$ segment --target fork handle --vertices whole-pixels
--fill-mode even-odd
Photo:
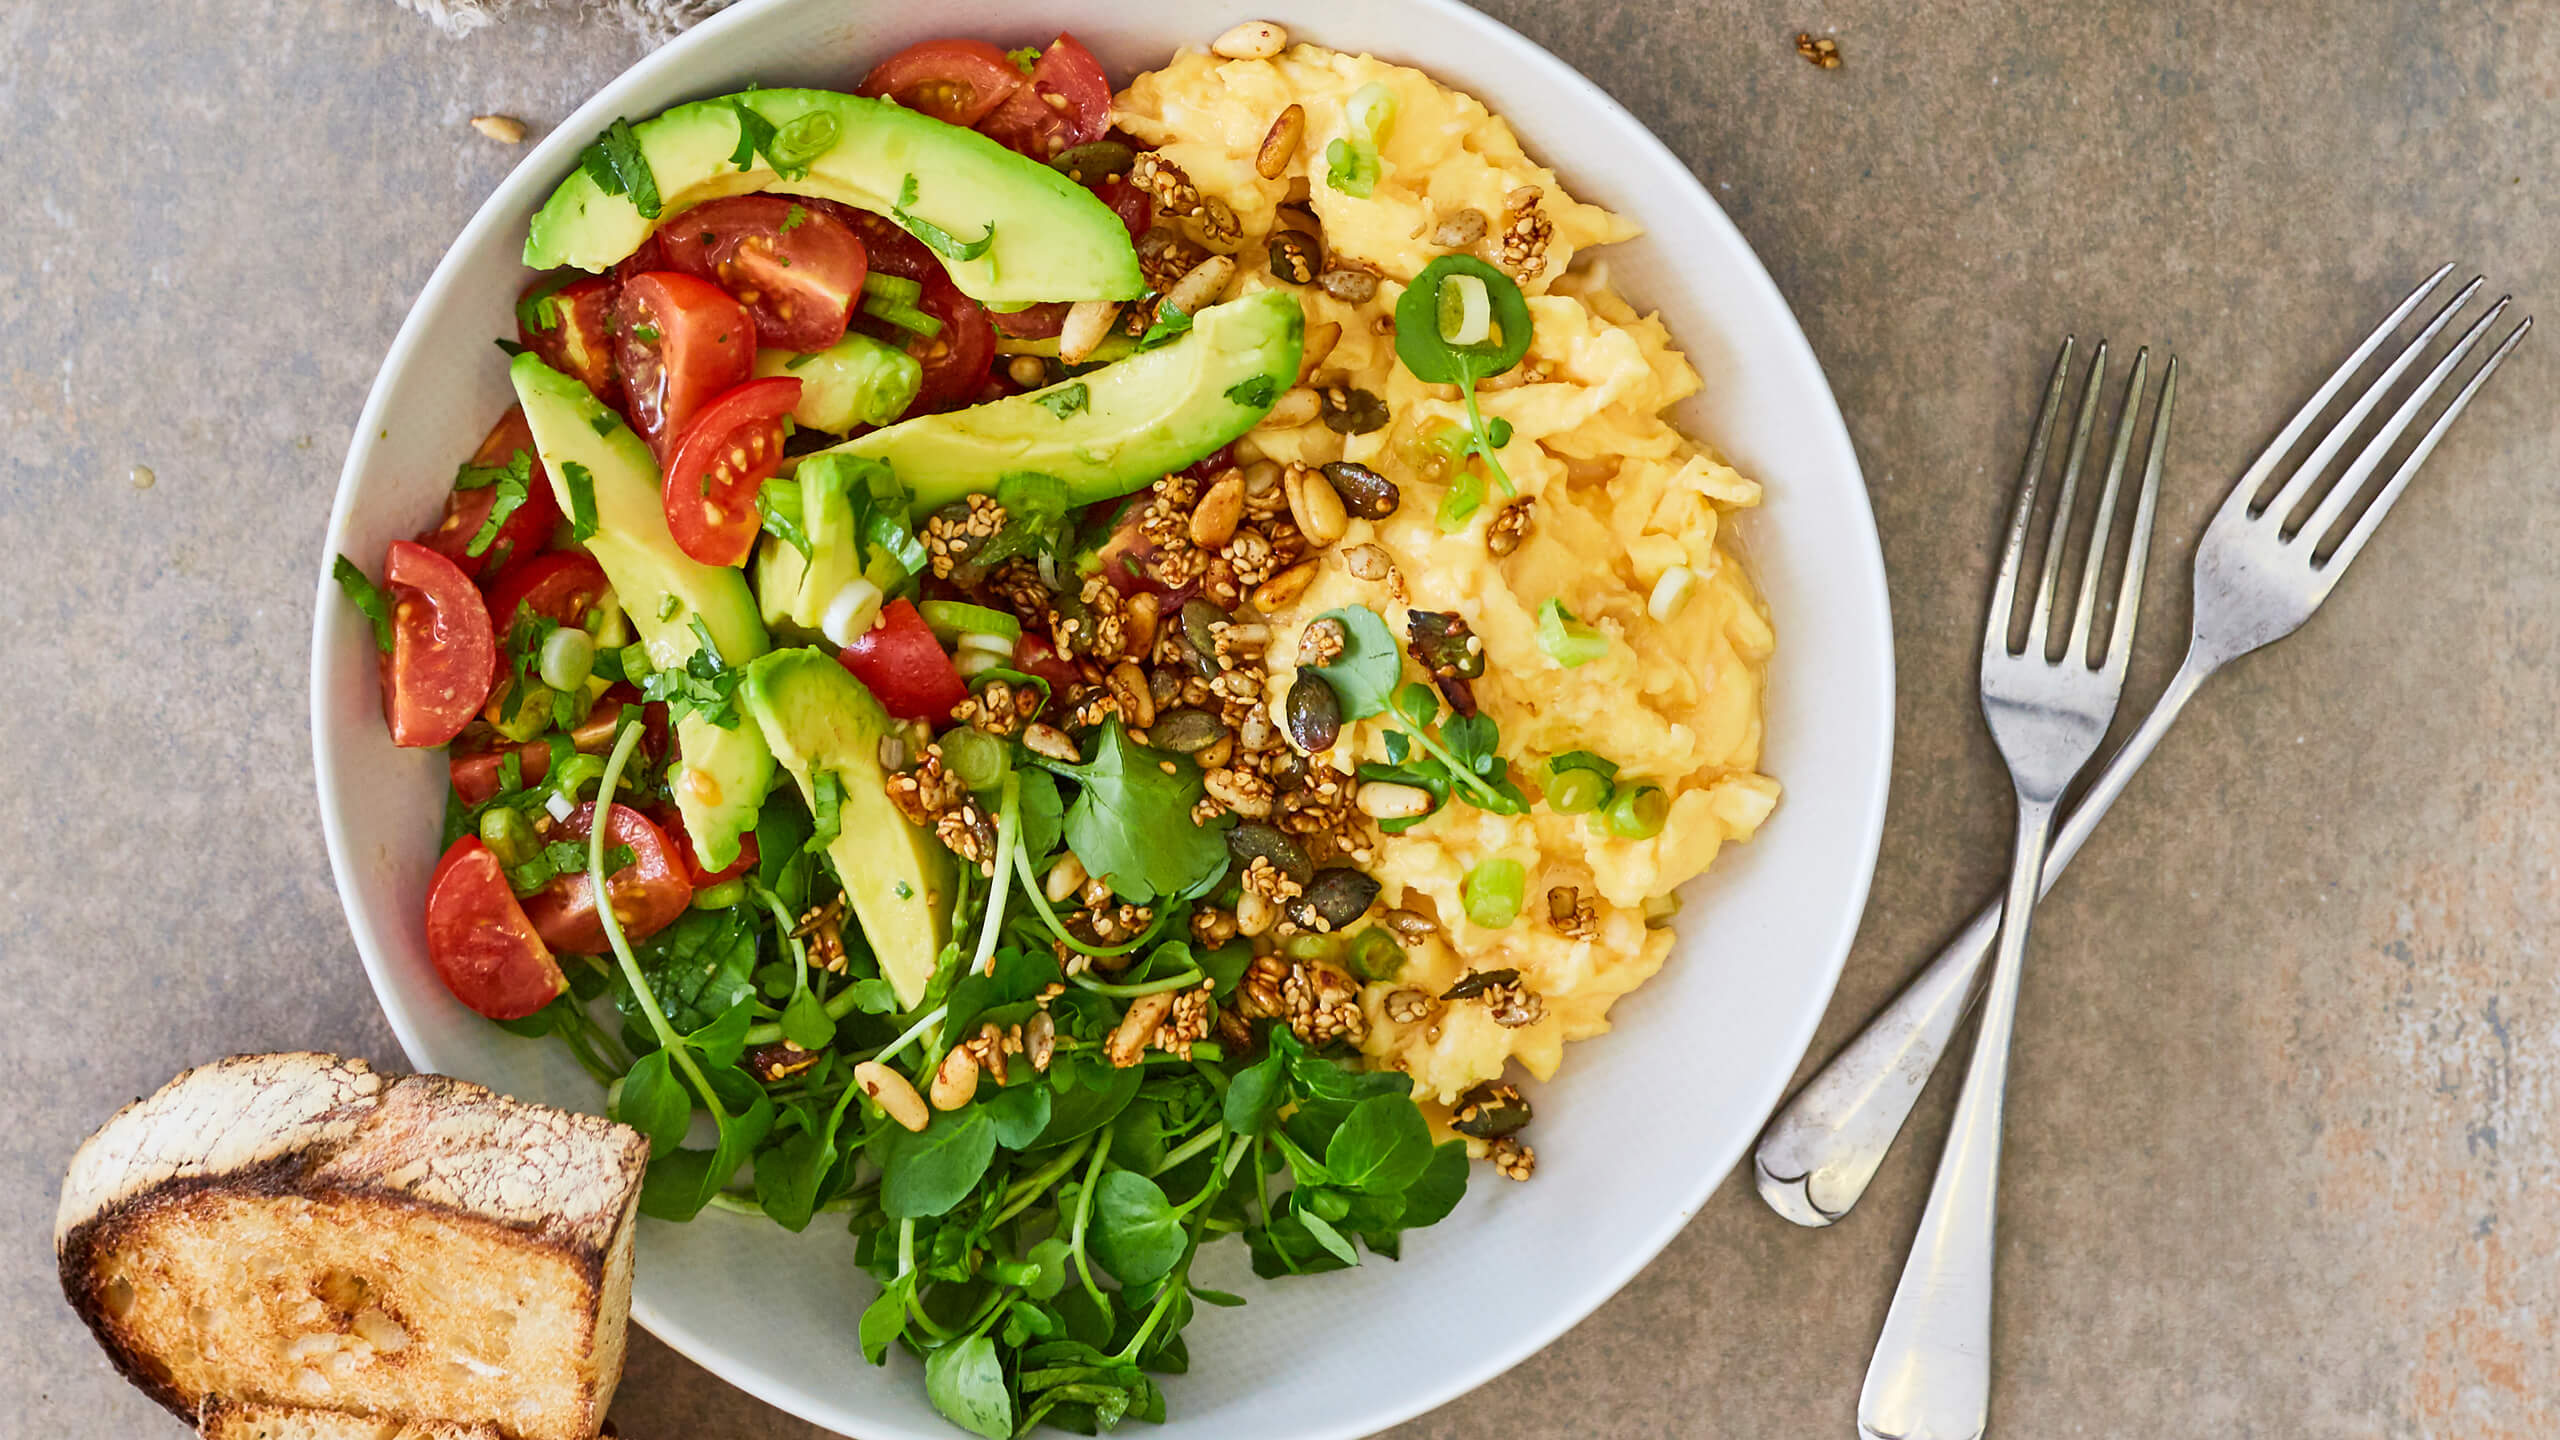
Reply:
[[[1782,1217],[1806,1227],[1826,1227],[1848,1213],[1861,1198],[1976,997],[2000,927],[2003,905],[1996,900],[1979,912],[1907,987],[1778,1111],[1755,1148],[1755,1179],[1762,1198]],[[2050,889],[2204,681],[2222,662],[2199,645],[2194,647],[2142,723],[2113,755],[2054,835],[2041,872],[2039,894]]]
[[[1973,1440],[1987,1430],[1997,1185],[2010,1048],[2021,971],[2042,865],[2053,830],[2055,802],[2020,795],[2017,848],[1981,1024],[1956,1112],[1917,1233],[1866,1374],[1857,1412],[1861,1440]]]

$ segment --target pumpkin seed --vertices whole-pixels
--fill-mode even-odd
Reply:
[[[1342,721],[1339,697],[1330,683],[1319,676],[1302,674],[1293,681],[1286,703],[1287,728],[1291,739],[1307,753],[1316,753],[1330,749],[1339,738]]]
[[[1515,969],[1504,968],[1484,971],[1470,971],[1441,995],[1444,1001],[1476,998],[1494,986],[1516,984],[1520,973]]]
[[[1271,233],[1266,246],[1269,269],[1273,276],[1290,284],[1305,285],[1313,283],[1322,269],[1324,258],[1320,240],[1314,234],[1290,229],[1276,229]]]
[[[1416,661],[1436,677],[1471,679],[1484,676],[1486,665],[1483,646],[1463,617],[1455,613],[1413,610],[1408,615],[1408,646]]]
[[[1348,461],[1335,461],[1321,466],[1322,472],[1342,500],[1347,511],[1357,517],[1374,521],[1392,516],[1400,506],[1400,489],[1396,484],[1368,466]]]
[[[1196,754],[1229,735],[1229,728],[1215,716],[1196,708],[1176,708],[1159,713],[1149,731],[1150,742],[1154,747],[1180,754]]]
[[[1121,142],[1102,140],[1074,146],[1062,151],[1050,162],[1052,167],[1080,184],[1090,185],[1109,178],[1127,175],[1134,161],[1136,152],[1132,146]]]
[[[1374,393],[1361,388],[1336,386],[1319,390],[1320,417],[1327,428],[1339,434],[1349,435],[1366,434],[1384,427],[1390,420],[1387,404]]]
[[[1323,932],[1341,932],[1359,920],[1373,904],[1381,888],[1379,881],[1359,871],[1342,866],[1317,871],[1302,895],[1288,902],[1287,916],[1302,929]]]
[[[1182,636],[1192,654],[1191,665],[1203,678],[1214,678],[1218,673],[1216,639],[1216,627],[1228,622],[1230,616],[1205,599],[1194,598],[1184,603],[1179,613]]]
[[[1452,1113],[1451,1129],[1477,1139],[1492,1140],[1513,1134],[1526,1127],[1532,1118],[1531,1106],[1516,1086],[1499,1080],[1476,1085],[1464,1093]]]
[[[1240,872],[1249,867],[1255,858],[1264,859],[1294,882],[1304,886],[1314,877],[1314,867],[1305,850],[1283,831],[1267,823],[1248,821],[1226,832],[1225,843]]]

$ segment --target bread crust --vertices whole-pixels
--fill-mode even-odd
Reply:
[[[128,1242],[194,1207],[241,1201],[313,1206],[369,1216],[388,1226],[429,1222],[484,1240],[491,1256],[527,1263],[544,1256],[574,1272],[593,1318],[579,1366],[588,1434],[600,1420],[622,1369],[637,1192],[648,1149],[644,1136],[607,1120],[519,1102],[449,1076],[382,1077],[363,1061],[304,1052],[234,1057],[183,1073],[153,1095],[124,1108],[78,1149],[66,1177],[54,1233],[65,1296],[123,1375],[191,1425],[210,1399],[175,1382],[157,1336],[141,1334],[119,1318],[107,1263]]]

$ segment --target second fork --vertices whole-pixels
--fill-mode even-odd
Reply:
[[[1987,1427],[1996,1193],[2010,1043],[2030,920],[2059,805],[2068,787],[2094,756],[2118,708],[2132,645],[2176,386],[2177,361],[2166,364],[2148,451],[2129,519],[2119,519],[2119,495],[2149,372],[2147,352],[2137,352],[2093,516],[2074,609],[2055,617],[2079,486],[2106,379],[2106,347],[2102,342],[2091,360],[2021,648],[2012,643],[2016,604],[2048,449],[2069,377],[2073,345],[2064,341],[2021,478],[1985,634],[1981,688],[1985,719],[2011,771],[2018,813],[2012,871],[1983,1018],[1954,1121],[1915,1241],[1870,1364],[1859,1406],[1860,1434],[1879,1440],[1969,1440]],[[2098,599],[2112,539],[2126,536],[2119,594],[2101,645]]]

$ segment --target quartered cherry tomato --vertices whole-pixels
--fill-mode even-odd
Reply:
[[[494,633],[502,638],[511,631],[522,610],[572,628],[583,625],[611,588],[599,564],[585,553],[563,551],[543,553],[515,561],[491,580],[486,588],[487,606]]]
[[[528,786],[540,783],[547,775],[551,748],[546,739],[514,744],[502,744],[493,749],[467,754],[449,754],[449,774],[455,792],[464,805],[477,806],[500,793],[504,757],[512,752],[518,759],[520,784]],[[571,743],[581,752],[601,753],[609,749],[616,735],[623,701],[601,699],[586,719],[570,732]]]
[[[942,723],[969,693],[952,661],[910,600],[899,598],[884,608],[875,624],[840,652],[839,660],[895,717]]]
[[[447,498],[445,512],[435,527],[417,537],[418,542],[451,560],[466,576],[476,577],[539,551],[548,543],[561,514],[521,407],[511,407],[483,440],[469,462],[472,467],[505,468],[519,450],[529,458],[529,481],[523,501],[502,521],[488,545],[477,556],[468,552],[496,502],[499,490],[493,485],[451,491]]]
[[[511,891],[499,860],[475,834],[456,840],[437,865],[428,889],[424,930],[430,961],[449,990],[472,1010],[495,1020],[517,1020],[540,1010],[569,988],[558,964]]]
[[[892,98],[901,106],[961,127],[973,127],[1022,88],[1025,78],[1002,49],[980,39],[950,38],[918,43],[872,68],[856,91],[860,95]]]
[[[606,406],[618,406],[621,394],[607,325],[618,283],[610,276],[581,276],[563,285],[559,274],[541,277],[528,285],[518,309],[519,341],[553,368],[583,382]]]
[[[693,888],[698,891],[751,871],[758,864],[759,854],[754,834],[750,831],[741,835],[738,856],[730,865],[716,871],[704,870],[677,805],[659,804],[646,812],[665,834]]]
[[[616,803],[607,822],[607,846],[627,846],[635,858],[607,878],[607,886],[626,940],[635,942],[656,933],[678,918],[691,903],[692,888],[665,833],[639,811]],[[602,954],[609,948],[588,876],[583,871],[557,876],[522,902],[524,914],[555,953]],[[583,844],[594,826],[594,803],[580,804],[548,837]]]
[[[1108,180],[1094,187],[1094,193],[1118,216],[1129,231],[1133,244],[1147,233],[1153,222],[1152,199],[1145,191],[1125,178]]]
[[[784,455],[784,420],[798,402],[803,382],[794,377],[774,377],[746,382],[718,397],[697,414],[678,441],[665,471],[661,500],[673,539],[688,556],[706,565],[742,565],[752,551],[761,526],[758,491],[778,467]]]
[[[746,307],[756,327],[758,345],[806,353],[826,349],[841,340],[850,311],[860,294],[868,263],[863,242],[837,217],[785,195],[758,194],[717,199],[674,218],[659,233],[667,268],[714,281]]]
[[[756,344],[754,323],[738,300],[707,280],[677,271],[659,270],[633,276],[622,284],[615,307],[616,368],[624,386],[627,419],[663,463],[693,415],[713,398],[751,378]]]
[[[439,553],[413,542],[397,541],[390,546],[383,571],[392,609],[393,648],[382,657],[381,671],[384,711],[395,744],[407,747],[437,746],[451,741],[479,711],[492,686],[497,652],[488,614],[480,594],[461,570]]]
[[[976,126],[979,131],[1020,152],[1045,163],[1070,147],[1103,139],[1110,126],[1111,88],[1097,59],[1070,35],[1061,34],[1044,52],[1022,88]]]

